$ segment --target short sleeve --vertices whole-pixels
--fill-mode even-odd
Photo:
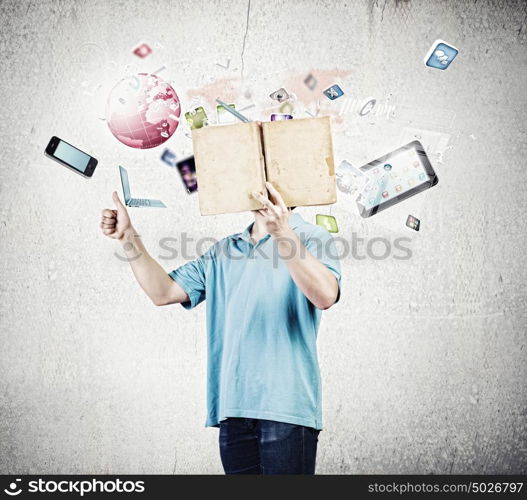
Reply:
[[[311,254],[321,262],[330,270],[337,280],[339,289],[337,300],[338,301],[340,297],[341,279],[341,271],[338,252],[334,239],[328,231],[319,226],[314,226],[314,230],[303,238],[304,245]]]
[[[187,263],[169,273],[170,277],[179,284],[189,297],[189,301],[180,304],[186,309],[192,309],[206,299],[206,284],[205,261],[207,253],[195,260]]]

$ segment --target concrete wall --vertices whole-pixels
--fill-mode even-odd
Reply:
[[[221,473],[216,429],[205,429],[205,307],[187,313],[180,307],[154,308],[134,281],[126,263],[115,256],[117,245],[101,236],[98,225],[101,209],[111,205],[111,191],[120,188],[117,164],[127,165],[137,194],[161,198],[170,206],[165,210],[134,210],[134,222],[154,256],[170,255],[158,245],[162,237],[221,237],[246,227],[250,214],[200,218],[196,197],[185,194],[176,171],[158,160],[163,148],[141,151],[122,146],[110,133],[104,121],[104,102],[110,88],[127,73],[167,67],[160,75],[173,82],[185,112],[196,95],[207,108],[219,94],[243,107],[254,102],[247,115],[267,119],[272,102],[267,96],[282,85],[298,95],[296,117],[316,107],[317,96],[333,119],[336,162],[346,159],[359,166],[419,135],[426,142],[440,185],[367,220],[361,219],[351,198],[342,193],[330,212],[337,218],[343,238],[364,238],[354,255],[343,258],[343,300],[324,315],[318,338],[323,381],[325,429],[320,436],[319,473],[526,473],[526,268],[522,254],[526,241],[525,145],[527,12],[523,1],[436,2],[422,1],[288,1],[261,0],[243,1],[95,1],[86,2],[7,0],[0,4],[1,101],[0,144],[1,349],[0,354],[0,473]],[[92,180],[85,180],[45,158],[42,151],[53,133],[92,153],[100,162]],[[458,46],[461,53],[446,72],[425,68],[422,59],[436,37]],[[363,118],[341,109],[345,98],[358,100],[373,96],[385,112]],[[385,259],[361,258],[368,241],[382,236],[393,249]],[[182,156],[192,151],[184,121],[166,145]],[[339,79],[347,95],[331,104],[321,93],[321,86]],[[411,259],[398,260],[392,244],[399,237],[410,238]],[[141,39],[153,45],[154,53],[142,61],[130,52]],[[404,226],[408,213],[423,221],[419,234]],[[310,71],[320,80],[312,95],[302,82]],[[330,208],[299,209],[308,220]],[[168,270],[185,262],[180,256],[161,261]],[[381,242],[372,252],[384,253]]]

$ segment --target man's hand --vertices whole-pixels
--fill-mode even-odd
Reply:
[[[278,253],[283,258],[286,265],[294,282],[315,307],[322,309],[326,309],[330,307],[336,302],[339,289],[337,279],[326,266],[312,255],[309,251],[302,252],[303,244],[289,225],[288,220],[290,213],[281,196],[271,183],[265,182],[270,195],[271,200],[257,192],[253,192],[253,197],[264,205],[263,209],[257,210],[264,218],[267,231],[276,238]]]
[[[112,198],[117,209],[103,209],[100,226],[104,235],[120,241],[129,263],[138,282],[154,304],[158,306],[189,301],[189,297],[179,284],[170,278],[161,266],[149,255],[140,238],[133,228],[126,208],[118,197],[117,192],[113,192]]]
[[[103,234],[113,239],[122,240],[125,236],[132,228],[131,221],[125,206],[123,205],[116,192],[114,190],[112,197],[117,210],[107,209],[102,210],[102,219],[100,224]]]
[[[287,234],[291,231],[288,221],[290,213],[281,196],[279,193],[270,182],[266,182],[266,186],[271,198],[271,200],[264,196],[258,192],[253,192],[252,194],[254,198],[262,203],[265,207],[257,211],[264,217],[265,226],[267,230],[272,236],[277,237],[283,236]]]

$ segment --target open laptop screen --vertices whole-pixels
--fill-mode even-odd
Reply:
[[[131,195],[130,190],[128,177],[126,169],[120,166],[119,166],[122,185],[125,202],[129,201],[131,199]]]

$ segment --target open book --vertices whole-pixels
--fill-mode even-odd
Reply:
[[[267,194],[265,182],[270,181],[282,196],[287,206],[322,205],[336,203],[336,187],[330,123],[330,117],[263,122],[260,126],[254,122],[200,128],[192,131],[193,145],[198,187],[200,209],[201,215],[208,215],[246,211],[259,209],[263,206],[250,195],[254,190]]]

